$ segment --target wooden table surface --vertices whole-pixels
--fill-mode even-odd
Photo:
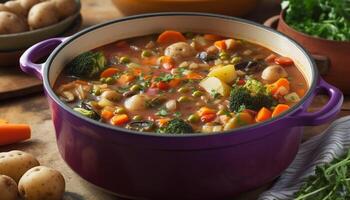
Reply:
[[[66,190],[65,199],[83,200],[111,200],[116,198],[94,187],[87,183],[75,174],[68,167],[61,158],[58,152],[54,135],[54,130],[48,105],[46,99],[42,93],[38,93],[32,95],[4,101],[0,101],[0,118],[8,119],[12,123],[27,123],[31,125],[32,129],[32,139],[26,142],[7,146],[0,147],[0,152],[17,149],[29,152],[36,156],[42,164],[56,169],[62,172],[66,181]],[[109,0],[102,0],[98,1],[90,0],[82,0],[82,6],[83,26],[85,27],[114,18],[120,17],[121,13],[115,9]],[[304,140],[322,132],[329,124],[325,125],[305,128]],[[247,193],[236,199],[256,199],[260,193],[269,187],[269,184],[259,189]],[[261,11],[262,7],[257,8],[262,14],[249,16],[248,19],[254,19],[260,22],[272,15]],[[350,100],[346,99],[341,112],[338,117],[344,116],[350,114]],[[323,96],[316,98],[313,110],[326,102],[328,99]],[[278,11],[278,5],[274,4],[268,4],[269,9],[277,13]]]

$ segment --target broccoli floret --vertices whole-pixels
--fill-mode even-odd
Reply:
[[[157,130],[157,133],[161,133],[178,134],[190,133],[194,132],[192,126],[185,122],[184,120],[175,118],[175,119],[170,120],[166,126],[164,127],[162,127]]]
[[[96,77],[99,73],[105,69],[106,63],[106,59],[103,54],[102,52],[95,52],[90,51],[83,53],[74,58],[68,65],[67,68],[68,66],[67,73],[79,77],[87,78],[91,78]]]
[[[231,112],[238,112],[242,110],[242,108],[250,109],[253,110],[257,111],[263,107],[267,107],[268,108],[276,104],[275,100],[273,98],[264,85],[258,81],[253,79],[249,79],[243,86],[234,85],[231,91],[229,101],[230,99],[229,107]]]

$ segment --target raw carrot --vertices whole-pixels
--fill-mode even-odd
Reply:
[[[210,41],[214,41],[221,40],[224,38],[222,36],[214,34],[204,34],[203,38]]]
[[[198,115],[200,116],[203,116],[209,114],[213,114],[216,112],[214,110],[204,106],[205,107],[201,107],[198,111]]]
[[[205,123],[213,121],[216,117],[216,114],[214,113],[210,114],[208,114],[201,116],[201,121]]]
[[[286,91],[288,93],[290,89],[290,85],[289,81],[285,78],[281,78],[279,79],[274,83],[268,86],[268,88],[273,95],[276,95],[281,89],[282,86]]]
[[[192,72],[192,73],[187,74],[186,77],[188,79],[192,79],[199,80],[205,78],[203,76],[197,73]]]
[[[272,117],[275,117],[279,115],[284,112],[290,108],[288,105],[284,104],[278,104],[275,108],[272,113]]]
[[[135,79],[135,77],[131,75],[127,74],[125,74],[121,75],[117,80],[117,83],[121,85],[125,85],[129,83],[130,82]]]
[[[294,63],[292,59],[288,57],[278,57],[274,59],[274,62],[277,64],[284,66],[288,66],[293,64]]]
[[[186,41],[186,39],[183,35],[183,34],[177,31],[170,30],[166,30],[168,31],[165,31],[158,36],[157,42],[161,44],[169,44],[182,41]]]
[[[101,78],[105,78],[110,77],[114,75],[118,72],[118,69],[114,68],[115,67],[112,67],[108,68],[101,73],[100,76]]]
[[[10,144],[18,142],[29,139],[31,136],[31,130],[29,125],[25,124],[1,124],[0,127],[0,145],[3,145]]]
[[[129,119],[128,115],[124,114],[118,114],[111,118],[111,123],[114,125],[122,125],[128,122],[129,120]]]
[[[255,120],[256,122],[260,122],[270,119],[272,115],[272,112],[268,109],[264,107],[260,109],[255,118]]]
[[[276,54],[272,54],[274,53],[271,54],[265,58],[265,61],[268,62],[274,62],[274,61],[276,58],[277,57]]]
[[[114,115],[113,112],[105,109],[104,108],[101,112],[101,118],[105,120],[110,120],[113,116]]]
[[[225,50],[227,48],[226,44],[224,40],[218,40],[220,41],[216,41],[214,44],[214,46],[218,48],[220,50]]]
[[[174,88],[178,86],[181,82],[181,79],[177,78],[173,78],[175,79],[170,80],[168,84],[170,87],[170,88]]]

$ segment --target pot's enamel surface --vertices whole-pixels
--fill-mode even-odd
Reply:
[[[21,66],[23,70],[43,78],[46,93],[52,110],[58,146],[60,152],[63,158],[72,169],[85,179],[94,184],[119,195],[141,199],[222,199],[234,196],[241,192],[257,187],[274,179],[286,168],[293,159],[298,149],[302,131],[300,126],[320,124],[332,118],[339,111],[342,101],[342,95],[338,90],[319,79],[313,62],[304,50],[294,42],[281,34],[252,23],[234,18],[216,15],[188,13],[165,13],[131,17],[106,23],[83,31],[67,39],[54,39],[46,41],[32,47],[21,57]],[[310,90],[302,101],[287,113],[269,121],[245,128],[216,134],[196,134],[175,136],[138,133],[100,123],[80,116],[58,99],[51,88],[59,74],[67,62],[75,56],[83,52],[121,39],[160,32],[166,29],[175,29],[181,31],[188,31],[212,33],[248,40],[263,45],[281,54],[292,58],[304,74],[310,86]],[[313,96],[322,91],[326,91],[330,98],[329,102],[319,111],[311,114],[305,112]],[[33,61],[46,54],[61,42],[44,65],[33,64]]]

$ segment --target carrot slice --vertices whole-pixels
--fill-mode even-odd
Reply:
[[[283,87],[287,90],[287,94],[290,89],[290,85],[289,81],[285,78],[281,78],[279,79],[274,83],[268,86],[269,89],[272,94],[275,95],[279,90],[280,92],[280,88]]]
[[[114,115],[113,112],[109,111],[110,110],[103,109],[101,112],[101,118],[105,120],[110,120],[113,116]]]
[[[197,73],[192,72],[192,73],[187,74],[186,77],[188,79],[193,79],[198,80],[203,79],[203,76]]]
[[[167,124],[170,120],[170,118],[161,118],[157,120],[159,126],[161,127]]]
[[[142,65],[156,65],[157,64],[157,60],[158,58],[154,56],[153,56],[151,57],[150,57],[142,59]]]
[[[120,115],[114,115],[116,116],[112,117],[111,122],[113,125],[122,125],[128,122],[129,121],[129,117],[125,114],[118,114]]]
[[[272,117],[275,117],[279,115],[284,112],[290,108],[291,107],[285,104],[278,104],[275,108],[273,112],[272,113]]]
[[[101,78],[105,78],[110,77],[114,75],[118,72],[118,69],[114,68],[115,67],[112,67],[108,68],[101,73],[100,76]]]
[[[173,78],[175,79],[170,80],[168,84],[171,88],[175,88],[176,87],[180,84],[181,80],[182,79],[177,78]]]
[[[210,41],[214,41],[221,40],[224,38],[222,36],[214,34],[204,34],[203,38]]]
[[[135,77],[131,75],[125,74],[121,75],[117,80],[117,83],[121,85],[125,85],[129,83],[130,82],[135,79]]]
[[[268,109],[264,107],[260,109],[256,116],[255,120],[256,122],[260,122],[265,121],[271,118],[272,114],[272,112]]]
[[[209,114],[213,114],[216,112],[214,110],[204,106],[205,107],[201,107],[198,111],[198,115],[200,116],[203,116]]]
[[[227,48],[226,44],[224,40],[218,40],[220,41],[216,41],[214,44],[214,46],[218,48],[220,50],[225,50]]]
[[[183,35],[183,34],[177,31],[170,30],[166,30],[168,31],[165,31],[158,36],[157,42],[161,44],[169,44],[182,41],[186,41],[186,39]]]
[[[274,62],[277,64],[284,66],[288,66],[293,64],[294,63],[292,59],[288,57],[278,57],[274,59]]]
[[[25,124],[1,124],[0,127],[0,145],[5,145],[19,142],[25,140],[29,139],[31,136],[31,130],[29,125]]]

